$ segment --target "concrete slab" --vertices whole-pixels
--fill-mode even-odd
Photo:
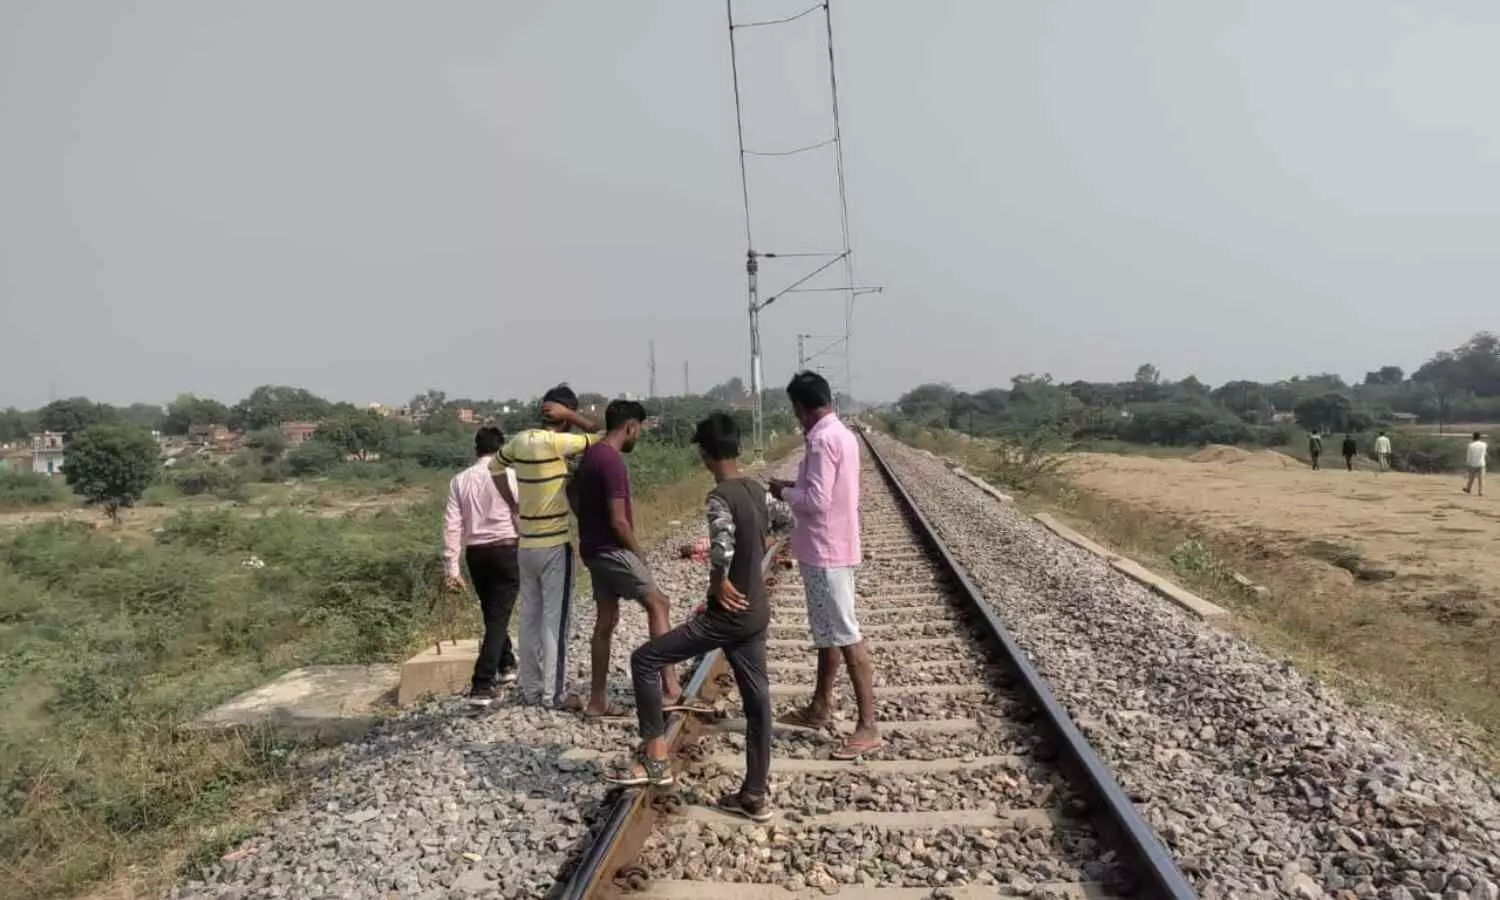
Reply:
[[[370,729],[391,707],[391,700],[399,678],[399,668],[393,665],[329,665],[295,669],[261,687],[238,696],[196,720],[190,727],[205,730],[226,730],[267,728],[293,741],[309,743],[335,743],[355,739]]]
[[[467,639],[450,642],[446,640],[440,645],[425,650],[401,664],[396,701],[399,706],[407,707],[425,698],[447,696],[466,691],[470,685],[479,648],[479,639]]]

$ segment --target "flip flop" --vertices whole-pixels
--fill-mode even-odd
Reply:
[[[663,705],[663,712],[677,712],[695,714],[710,714],[714,712],[713,708],[707,704],[690,702],[674,702]]]
[[[634,711],[610,702],[602,712],[593,712],[585,707],[580,711],[584,719],[621,719],[630,718],[635,715]]]
[[[841,761],[853,761],[878,750],[884,746],[884,741],[878,737],[870,740],[860,741],[846,740],[829,755],[831,759]]]
[[[647,785],[656,786],[669,786],[674,783],[674,777],[670,769],[671,761],[654,759],[638,753],[633,764],[618,766],[611,772],[607,772],[604,779],[609,784],[626,787],[634,787]],[[636,764],[641,768],[639,775],[635,770]]]
[[[791,727],[820,730],[828,726],[830,719],[818,720],[811,718],[806,709],[797,709],[776,718],[776,724]]]

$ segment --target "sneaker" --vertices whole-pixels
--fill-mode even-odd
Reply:
[[[488,707],[496,700],[500,698],[500,691],[495,687],[480,688],[476,687],[471,689],[468,695],[468,700],[471,706],[480,707]]]
[[[752,795],[741,792],[734,792],[721,797],[716,805],[720,811],[745,818],[753,822],[762,823],[769,821],[774,813],[765,795]]]
[[[519,678],[515,670],[510,670],[501,673],[497,680],[499,684],[508,685],[516,683]]]

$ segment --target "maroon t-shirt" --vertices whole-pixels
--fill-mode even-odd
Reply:
[[[623,549],[613,529],[610,510],[611,499],[625,500],[627,519],[633,524],[633,512],[628,471],[622,453],[606,443],[591,445],[584,453],[573,476],[574,493],[576,497],[580,552],[583,557],[597,556],[605,552]]]

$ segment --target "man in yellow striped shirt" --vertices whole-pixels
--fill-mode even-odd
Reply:
[[[568,461],[577,457],[600,438],[593,422],[579,413],[577,395],[564,384],[545,393],[541,407],[543,427],[520,431],[502,447],[493,464],[496,486],[505,497],[510,493],[505,470],[514,468],[519,495],[515,497],[519,522],[518,563],[521,603],[518,641],[519,683],[523,704],[537,705],[549,702],[561,708],[567,701],[567,653],[574,561],[566,488],[570,475]],[[569,433],[576,426],[583,434]]]

